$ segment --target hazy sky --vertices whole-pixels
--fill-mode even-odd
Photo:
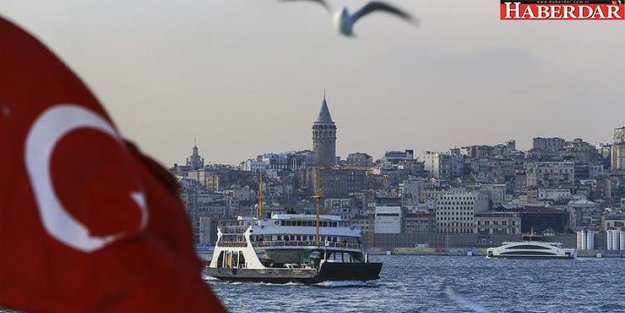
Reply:
[[[522,149],[529,148],[533,136],[581,137],[593,143],[611,141],[612,130],[625,124],[625,21],[499,21],[499,4],[492,0],[397,0],[391,1],[422,19],[419,29],[383,13],[365,18],[356,25],[357,39],[341,38],[333,27],[330,15],[314,3],[281,3],[276,0],[196,0],[181,1],[141,0],[70,0],[66,1],[4,0],[0,2],[0,14],[11,19],[41,38],[86,81],[114,118],[122,133],[165,164],[182,163],[190,152],[194,137],[207,162],[234,164],[264,152],[309,149],[312,144],[310,128],[319,111],[324,87],[327,91],[329,107],[338,128],[337,153],[342,156],[359,150],[377,157],[392,149],[439,150],[472,144],[495,144],[514,138]],[[356,10],[366,1],[328,0],[335,8],[344,3]]]

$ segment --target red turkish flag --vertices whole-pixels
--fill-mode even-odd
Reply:
[[[39,42],[16,26],[0,18],[0,306],[36,312],[223,312],[224,308],[201,278],[203,264],[194,253],[190,223],[177,193],[178,185],[168,172],[121,137],[103,108],[87,88],[58,58]]]

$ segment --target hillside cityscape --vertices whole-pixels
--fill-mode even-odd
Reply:
[[[181,195],[193,224],[196,245],[214,245],[217,226],[235,222],[238,216],[256,216],[261,181],[265,211],[315,214],[315,205],[312,199],[316,191],[322,194],[322,214],[340,215],[353,228],[361,229],[363,244],[371,249],[408,249],[419,247],[442,249],[495,246],[504,241],[519,239],[523,233],[533,232],[556,239],[565,245],[585,250],[600,249],[618,254],[619,244],[606,244],[606,237],[625,227],[625,127],[613,129],[613,143],[595,145],[578,138],[571,139],[535,137],[530,151],[519,151],[514,140],[494,145],[473,145],[441,151],[427,151],[416,156],[413,148],[387,152],[378,160],[365,152],[352,152],[345,158],[336,155],[337,125],[332,118],[327,101],[324,97],[319,115],[312,124],[313,145],[310,150],[265,153],[243,161],[237,166],[208,163],[195,144],[185,164],[174,164],[169,170],[182,183]],[[592,244],[586,245],[585,237],[580,241],[581,233],[593,233]]]

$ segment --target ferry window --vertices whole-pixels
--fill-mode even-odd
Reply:
[[[217,267],[219,268],[223,267],[224,251],[222,251],[219,255],[217,262]]]
[[[243,253],[242,252],[239,256],[239,267],[241,268],[245,268],[246,266],[245,258]]]

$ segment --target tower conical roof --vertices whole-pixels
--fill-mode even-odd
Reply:
[[[318,118],[317,117],[316,123],[333,123],[333,121],[331,117],[325,97],[324,97],[321,109]]]

